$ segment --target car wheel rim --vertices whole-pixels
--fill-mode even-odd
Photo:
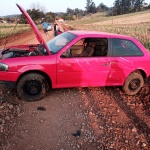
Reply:
[[[139,88],[140,86],[140,80],[139,79],[136,79],[132,80],[129,84],[129,89],[133,91]]]
[[[42,88],[41,83],[35,80],[30,80],[32,81],[29,81],[25,84],[23,89],[25,90],[23,91],[30,95],[35,95],[39,94],[42,90]]]

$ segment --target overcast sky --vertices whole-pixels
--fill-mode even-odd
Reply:
[[[20,4],[22,6],[26,9],[30,9],[33,3],[35,4],[39,4],[44,7],[45,7],[45,12],[66,12],[66,11],[68,7],[72,9],[78,8],[84,10],[85,10],[87,0],[0,0],[0,16],[10,15],[15,14],[20,14],[20,12],[16,5],[16,3]],[[113,4],[115,0],[93,0],[93,3],[94,1],[97,7],[101,2],[109,7],[111,7]],[[145,0],[145,2],[150,3],[150,0]]]

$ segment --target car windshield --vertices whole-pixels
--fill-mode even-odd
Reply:
[[[51,40],[47,42],[47,46],[49,47],[51,54],[55,54],[59,52],[63,47],[69,43],[74,39],[77,37],[77,36],[73,34],[68,32],[65,32],[57,36]]]

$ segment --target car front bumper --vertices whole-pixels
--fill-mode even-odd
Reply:
[[[16,82],[10,81],[0,81],[0,86],[5,87],[12,89],[15,89],[16,87]]]
[[[4,86],[10,88],[15,88],[16,86],[17,79],[19,78],[20,74],[21,73],[15,72],[6,72],[0,71],[0,86]]]

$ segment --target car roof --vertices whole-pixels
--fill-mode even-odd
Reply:
[[[84,35],[89,36],[100,36],[110,38],[121,38],[134,39],[134,38],[129,36],[113,33],[103,32],[95,31],[91,31],[77,30],[70,30],[72,31],[67,31],[74,34],[78,36],[86,36]]]

